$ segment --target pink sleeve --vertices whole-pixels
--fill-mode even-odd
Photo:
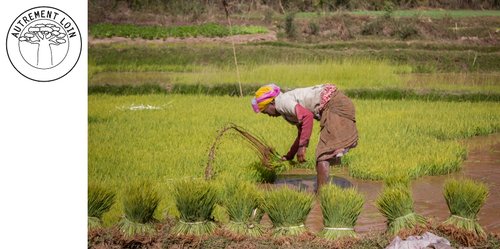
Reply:
[[[295,107],[295,111],[297,115],[297,117],[299,121],[298,127],[300,127],[299,130],[299,141],[298,146],[300,147],[304,146],[308,146],[310,137],[312,133],[313,125],[313,121],[314,117],[313,113],[299,104],[298,103]]]
[[[303,107],[299,103],[295,107],[295,111],[297,115],[298,121],[299,119],[299,124],[297,124],[298,132],[297,136],[293,144],[288,152],[285,156],[288,160],[292,160],[297,152],[299,147],[308,146],[309,140],[312,133],[313,123],[313,113]]]

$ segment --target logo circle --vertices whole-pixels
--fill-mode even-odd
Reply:
[[[61,78],[68,74],[74,67],[77,63],[80,57],[82,48],[82,40],[80,30],[72,18],[63,11],[54,7],[44,6],[29,9],[22,13],[14,20],[9,29],[6,40],[7,54],[12,65],[20,74],[27,78],[35,81],[44,82],[53,81]]]

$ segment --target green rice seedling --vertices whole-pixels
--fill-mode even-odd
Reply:
[[[301,234],[305,232],[306,228],[304,223],[312,207],[314,196],[311,194],[294,190],[287,186],[285,186],[278,189],[272,190],[265,195],[263,206],[264,210],[268,215],[273,224],[274,229],[273,233],[275,237],[284,236],[293,236]]]
[[[115,199],[115,193],[114,193],[100,184],[94,183],[89,183],[88,190],[88,229],[96,228],[101,226],[101,220],[104,213],[108,212],[114,203]]]
[[[384,186],[389,188],[392,187],[400,187],[409,189],[410,187],[411,180],[409,176],[407,174],[401,173],[393,173],[384,178]]]
[[[263,215],[260,205],[262,197],[261,193],[254,184],[236,179],[225,179],[223,185],[223,192],[221,200],[222,204],[226,209],[229,216],[229,222],[226,226],[227,229],[235,233],[253,236],[258,236],[262,234],[262,228],[259,224]]]
[[[478,182],[468,179],[448,179],[444,185],[444,197],[450,211],[451,215],[442,225],[451,225],[457,228],[467,231],[480,238],[486,238],[486,234],[480,225],[477,220],[477,214],[485,202],[489,194],[488,189],[483,183]]]
[[[223,127],[219,132],[209,151],[208,162],[205,171],[205,178],[210,180],[213,175],[213,163],[217,146],[224,133],[232,129],[234,130],[245,139],[258,154],[260,158],[260,163],[255,163],[251,165],[261,176],[264,182],[273,182],[276,178],[276,172],[280,172],[284,171],[288,168],[286,162],[282,160],[280,154],[272,147],[267,144],[264,140],[253,135],[240,126],[230,123]]]
[[[388,225],[387,233],[394,235],[398,234],[402,229],[412,229],[416,228],[420,225],[425,225],[426,221],[424,217],[418,214],[416,214],[414,210],[412,197],[409,189],[401,187],[392,187],[388,188],[385,188],[376,201],[377,209],[386,217]]]
[[[174,187],[174,192],[175,204],[180,214],[180,219],[173,229],[173,233],[178,234],[182,234],[203,235],[212,233],[216,227],[212,216],[212,213],[218,200],[217,196],[218,194],[217,189],[210,183],[204,180],[198,179],[191,180],[182,180],[176,183]]]
[[[263,166],[261,162],[255,162],[250,164],[250,168],[255,170],[255,171],[258,176],[258,181],[264,183],[273,183],[277,179],[277,175],[276,171],[268,169],[267,167]]]
[[[334,185],[325,185],[320,190],[319,195],[321,208],[323,215],[323,220],[324,228],[318,235],[327,239],[337,239],[343,237],[355,237],[357,236],[354,230],[354,226],[362,209],[364,201],[364,197],[353,188],[343,189]]]
[[[151,183],[144,181],[131,184],[125,192],[123,202],[125,216],[123,218],[119,223],[120,230],[127,236],[132,236],[138,234],[154,234],[155,230],[153,224],[156,220],[154,214],[160,202],[160,198],[158,192]]]

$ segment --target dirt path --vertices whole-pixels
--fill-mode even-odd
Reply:
[[[139,38],[111,37],[113,38],[95,38],[90,35],[88,41],[89,45],[100,44],[122,43],[129,44],[154,44],[177,43],[230,43],[233,41],[237,44],[249,43],[252,42],[273,41],[277,41],[276,32],[272,31],[264,34],[259,34],[237,35],[225,37],[200,37],[178,38],[168,38],[151,40]]]

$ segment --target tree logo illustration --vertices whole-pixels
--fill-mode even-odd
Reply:
[[[58,65],[65,58],[61,56],[54,61],[54,57],[56,50],[62,50],[57,54],[63,54],[65,56],[69,46],[56,47],[68,43],[67,35],[60,26],[52,22],[48,23],[41,23],[27,27],[27,31],[19,38],[20,44],[20,50],[21,54],[27,63],[37,68],[44,69],[48,69]],[[36,45],[36,55],[34,55],[34,49],[24,48],[23,43]],[[27,46],[34,47],[29,45]]]
[[[82,44],[82,40],[80,32],[75,22],[64,12],[56,8],[43,6],[30,9],[26,11],[16,18],[12,24],[7,35],[7,52],[10,60],[15,69],[24,76],[35,81],[51,81],[59,79],[71,71],[78,61],[81,53]]]

